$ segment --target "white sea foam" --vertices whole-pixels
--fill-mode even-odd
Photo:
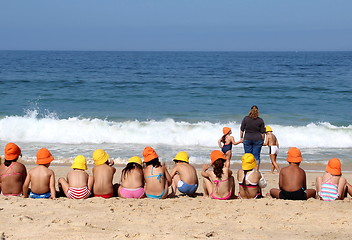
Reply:
[[[0,119],[0,140],[5,141],[35,142],[50,143],[73,144],[100,144],[104,143],[137,144],[153,145],[160,144],[178,146],[194,146],[217,147],[217,140],[222,136],[222,127],[226,125],[233,129],[233,135],[237,141],[239,134],[239,124],[235,122],[230,122],[226,124],[203,122],[194,123],[184,122],[177,122],[171,119],[167,119],[162,121],[131,121],[119,122],[97,119],[92,119],[73,117],[66,119],[59,119],[54,115],[47,116],[39,119],[36,112],[31,112],[25,116],[10,116]],[[295,146],[301,148],[352,148],[352,126],[339,127],[331,125],[330,123],[312,123],[305,126],[293,126],[271,125],[275,133],[279,140],[281,147],[286,147]]]

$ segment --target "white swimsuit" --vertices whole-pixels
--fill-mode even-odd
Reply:
[[[279,152],[279,148],[276,146],[268,146],[269,148],[269,154],[276,154],[276,156]]]

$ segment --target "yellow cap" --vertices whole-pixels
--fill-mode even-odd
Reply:
[[[109,158],[109,156],[105,151],[101,149],[98,149],[93,152],[93,159],[96,166],[104,164]]]
[[[136,163],[140,165],[142,165],[142,161],[140,157],[136,156],[132,157],[131,157],[128,162],[129,163]]]
[[[180,161],[182,161],[188,163],[189,163],[189,157],[187,153],[185,152],[179,152],[174,158],[174,162],[175,160]]]
[[[272,132],[272,128],[270,126],[266,126],[266,128],[265,126],[266,132]]]
[[[78,155],[74,160],[72,165],[71,168],[76,169],[78,169],[87,170],[86,159],[83,155]]]
[[[256,167],[257,163],[256,164],[256,160],[253,154],[249,153],[245,153],[242,157],[242,169],[245,170],[250,170]]]

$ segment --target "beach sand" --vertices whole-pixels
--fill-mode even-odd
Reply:
[[[106,239],[303,239],[341,239],[350,237],[352,229],[352,202],[350,198],[343,201],[325,202],[314,199],[306,201],[287,201],[268,198],[256,200],[234,200],[222,201],[202,198],[203,189],[201,185],[198,189],[200,196],[193,198],[182,196],[172,199],[159,200],[147,199],[125,199],[113,198],[109,199],[91,198],[84,200],[74,200],[63,198],[52,200],[27,199],[16,197],[8,197],[0,196],[0,233],[1,239]],[[262,171],[269,185],[263,190],[264,195],[273,187],[278,187],[278,175]],[[56,175],[56,180],[60,177],[65,176],[69,170],[69,166],[51,166]],[[315,188],[315,178],[323,172],[307,172],[307,186]],[[120,176],[121,169],[119,167],[114,181],[117,182]],[[343,174],[348,180],[352,181],[352,173]],[[234,171],[239,168],[232,166]],[[28,170],[34,166],[27,166]],[[198,173],[201,181],[200,169]]]

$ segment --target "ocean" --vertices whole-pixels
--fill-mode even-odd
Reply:
[[[90,161],[93,150],[100,148],[105,149],[117,163],[125,163],[127,159],[135,155],[141,156],[145,146],[153,146],[163,162],[170,162],[178,151],[188,151],[191,162],[197,164],[208,163],[210,151],[218,149],[217,141],[222,135],[222,127],[227,126],[232,128],[234,138],[238,140],[240,123],[252,105],[257,105],[266,125],[271,126],[280,143],[279,163],[284,163],[288,147],[297,147],[301,149],[305,162],[325,164],[332,157],[340,158],[343,163],[352,163],[352,52],[106,52],[62,51],[0,51],[0,149],[4,148],[7,142],[15,142],[21,147],[24,160],[33,163],[37,149],[47,147],[53,154],[57,163],[69,163],[77,154],[84,154]],[[233,162],[239,162],[244,149],[242,144],[233,147]],[[266,147],[262,148],[262,162],[270,162]]]

